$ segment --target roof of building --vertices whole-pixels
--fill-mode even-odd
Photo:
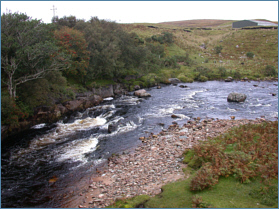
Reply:
[[[251,20],[250,21],[258,23],[258,26],[277,26],[277,24],[271,22],[265,21]]]

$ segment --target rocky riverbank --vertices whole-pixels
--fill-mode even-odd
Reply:
[[[80,194],[79,202],[63,205],[63,207],[68,207],[91,208],[96,207],[100,208],[105,207],[111,204],[117,199],[132,197],[138,195],[147,194],[151,196],[157,195],[161,192],[161,188],[164,184],[175,181],[179,179],[187,178],[181,169],[187,165],[182,163],[183,157],[183,153],[186,148],[191,148],[200,141],[206,140],[210,137],[214,137],[223,133],[230,128],[249,123],[254,124],[261,123],[265,119],[247,120],[248,119],[235,120],[232,115],[231,120],[207,119],[202,121],[198,118],[180,127],[176,124],[169,126],[168,129],[163,129],[158,135],[152,134],[147,138],[141,137],[142,145],[133,150],[128,153],[118,156],[114,156],[109,159],[104,169],[99,171],[92,176],[90,184],[86,192]]]
[[[120,84],[111,85],[105,86],[98,88],[93,88],[89,91],[81,93],[76,93],[74,100],[70,100],[65,102],[51,105],[47,106],[42,106],[35,108],[33,116],[23,121],[20,121],[18,125],[2,126],[1,129],[1,140],[2,140],[11,135],[21,132],[30,128],[35,125],[42,123],[52,123],[56,122],[64,116],[72,114],[73,112],[85,110],[86,109],[98,105],[102,102],[104,98],[120,96],[127,93],[124,86]]]

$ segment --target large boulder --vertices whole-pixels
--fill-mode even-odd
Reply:
[[[178,78],[170,78],[168,79],[171,84],[177,84],[181,82]]]
[[[136,96],[141,97],[150,97],[152,96],[148,93],[147,93],[145,89],[141,89],[134,92],[135,97]]]
[[[247,97],[246,95],[241,93],[237,93],[233,92],[234,93],[230,93],[227,98],[227,101],[230,102],[243,102],[245,101]]]
[[[112,97],[114,96],[114,92],[113,85],[109,85],[107,86],[103,86],[99,88],[92,88],[92,90],[93,94],[98,95],[103,98]]]

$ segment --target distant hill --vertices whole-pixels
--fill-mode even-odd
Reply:
[[[165,25],[169,25],[183,27],[214,27],[223,26],[231,23],[235,21],[231,20],[227,20],[209,19],[198,19],[194,20],[189,20],[177,21],[167,22],[157,23],[160,24]]]

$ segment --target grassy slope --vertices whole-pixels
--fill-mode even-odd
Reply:
[[[198,66],[204,66],[216,71],[220,67],[226,68],[228,72],[233,72],[237,71],[241,73],[243,77],[247,76],[249,78],[254,79],[261,76],[261,70],[267,65],[278,66],[278,30],[236,30],[231,28],[231,21],[228,21],[211,28],[213,30],[205,30],[191,29],[191,32],[184,31],[184,27],[177,26],[174,24],[167,25],[163,24],[126,24],[122,27],[129,32],[136,32],[142,39],[155,35],[160,34],[165,31],[170,32],[174,34],[175,46],[166,46],[168,56],[181,55],[189,53],[191,58],[195,61],[196,65],[191,68]],[[217,54],[214,52],[214,48],[219,45],[223,47],[221,54]],[[253,52],[256,56],[252,59],[245,58],[247,52]],[[204,26],[206,21],[200,19],[200,25],[196,20],[195,25],[199,27]],[[203,50],[199,45],[205,44],[207,48]],[[147,28],[151,25],[158,28]],[[204,63],[207,59],[208,63]],[[229,26],[230,27],[223,27],[221,26]]]
[[[201,19],[197,20],[186,20],[182,21],[164,22],[158,24],[163,25],[167,25],[183,27],[216,27],[220,26],[227,25],[233,22],[234,21],[229,20],[225,20],[207,19]]]

